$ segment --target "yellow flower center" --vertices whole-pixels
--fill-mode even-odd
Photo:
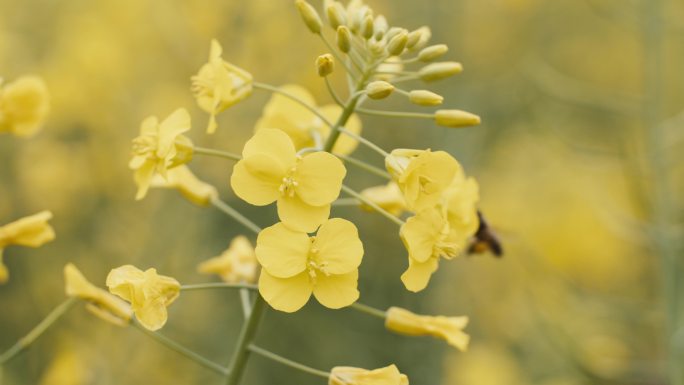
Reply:
[[[441,257],[452,258],[458,255],[460,251],[458,245],[448,239],[448,237],[450,230],[448,223],[445,223],[438,237],[438,238],[433,247],[433,251],[432,255],[435,257]]]
[[[133,139],[132,144],[133,142],[132,149],[134,154],[140,156],[145,156],[149,158],[154,157],[157,149],[157,142],[153,136],[149,135],[144,135]]]
[[[297,169],[296,165],[290,169],[282,179],[281,185],[279,187],[279,191],[282,196],[294,197],[296,188],[299,185],[295,178],[296,173]],[[299,155],[297,155],[297,163],[303,158]]]
[[[311,282],[315,284],[318,274],[322,274],[328,277],[330,274],[327,270],[328,262],[320,260],[319,249],[313,246],[309,250],[307,265],[308,274],[310,278]],[[315,237],[311,237],[312,244],[315,240]]]

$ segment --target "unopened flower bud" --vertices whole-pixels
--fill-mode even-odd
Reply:
[[[417,41],[412,45],[408,48],[412,50],[417,50],[421,49],[426,46],[431,38],[431,31],[429,27],[423,26],[412,32],[416,36],[418,37]]]
[[[429,62],[434,60],[442,56],[448,52],[448,47],[444,44],[439,44],[435,45],[429,46],[420,51],[418,55],[418,60],[425,62]]]
[[[405,31],[401,31],[389,41],[387,48],[388,53],[393,56],[400,55],[404,50],[406,46],[408,39],[408,33]]]
[[[385,37],[387,41],[389,41],[394,37],[400,33],[400,32],[404,31],[408,32],[405,29],[397,27],[392,27],[386,32]]]
[[[309,3],[304,0],[296,0],[295,4],[304,22],[310,31],[315,34],[321,34],[322,23],[321,19],[316,10]]]
[[[408,38],[406,46],[407,49],[411,49],[417,44],[421,37],[422,32],[419,30],[413,30],[415,31],[411,31],[408,35]]]
[[[382,39],[388,28],[388,23],[386,19],[383,15],[379,15],[374,19],[374,24],[375,38],[378,40]]]
[[[332,54],[325,54],[318,56],[315,62],[317,71],[319,76],[324,77],[328,76],[333,72],[334,68],[334,60]]]
[[[441,126],[456,128],[472,126],[480,124],[481,121],[479,116],[465,111],[452,109],[454,110],[440,110],[436,111],[435,116],[435,123]]]
[[[427,90],[412,90],[409,94],[409,99],[412,103],[423,106],[432,106],[441,105],[444,99],[442,96]]]
[[[373,81],[367,85],[366,89],[366,93],[369,98],[377,100],[379,99],[383,99],[387,97],[394,91],[395,87],[391,84],[385,81]]]
[[[422,68],[418,73],[420,79],[427,82],[439,80],[455,75],[462,72],[463,68],[461,64],[457,62],[439,62],[430,64]]]
[[[352,38],[351,32],[347,26],[342,25],[337,28],[337,36],[336,34],[337,42],[337,46],[342,52],[347,53],[350,51]]]
[[[361,34],[366,40],[370,39],[373,36],[374,32],[374,22],[373,18],[371,14],[366,14],[366,15],[361,25]]]
[[[326,11],[327,18],[330,25],[333,29],[337,29],[340,26],[346,24],[346,13],[341,3],[337,1],[333,1],[327,6]]]

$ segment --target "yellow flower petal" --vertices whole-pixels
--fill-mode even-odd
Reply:
[[[284,115],[294,122],[303,122],[310,121],[313,115],[309,110],[293,100],[278,93],[274,93],[264,108],[264,116]],[[309,105],[315,107],[316,103],[312,94],[304,87],[294,84],[289,84],[279,87],[279,89],[294,96]]]
[[[279,190],[285,170],[282,165],[274,158],[266,154],[254,154],[237,162],[233,168],[233,172],[231,176],[231,186],[237,196],[249,203],[253,205],[260,206],[267,205],[274,202],[281,194]]]
[[[415,336],[430,335],[445,340],[452,346],[462,351],[466,351],[469,341],[469,336],[462,330],[468,325],[468,317],[464,316],[459,317],[429,316],[419,315],[398,307],[391,307],[387,312],[385,325],[387,329],[404,335]]]
[[[332,274],[344,274],[357,269],[361,262],[364,252],[363,245],[359,239],[357,227],[351,222],[340,218],[332,218],[321,225],[317,233],[313,245],[318,251],[318,257],[321,262],[325,263],[325,272]]]
[[[261,154],[266,154],[272,157],[282,165],[286,170],[295,165],[296,161],[296,151],[291,139],[282,131],[278,129],[265,129],[257,131],[251,139],[247,141],[242,152],[243,158],[247,158],[254,155]]]
[[[418,262],[424,262],[433,256],[435,245],[438,241],[442,230],[446,223],[445,219],[441,216],[438,209],[435,208],[422,211],[418,214],[409,218],[401,227],[400,232],[400,236],[408,251],[410,257]]]
[[[423,290],[429,282],[431,276],[438,268],[438,258],[431,258],[426,261],[427,262],[421,263],[409,258],[409,268],[401,275],[401,279],[408,291],[417,292]]]
[[[29,137],[34,135],[40,130],[43,125],[50,108],[49,94],[46,86],[44,82],[41,78],[34,76],[24,76],[0,88],[0,132],[10,132],[19,137]]]
[[[364,197],[394,215],[399,216],[407,209],[405,200],[403,195],[397,184],[392,181],[385,185],[376,186],[364,189],[361,193]],[[373,211],[372,207],[362,204],[361,208],[371,211]]]
[[[394,364],[386,367],[373,370],[369,370],[353,367],[334,367],[331,371],[329,379],[329,385],[408,385],[409,383],[407,376],[399,372],[398,368]]]
[[[315,231],[329,216],[330,212],[330,205],[316,206],[312,206],[305,203],[296,195],[294,196],[281,196],[277,202],[277,210],[280,220],[288,227],[294,230],[310,233]]]
[[[278,129],[283,131],[289,136],[297,150],[308,147],[313,147],[315,144],[313,136],[307,126],[302,124],[300,121],[293,120],[290,116],[283,113],[279,113],[274,115],[264,115],[256,122],[255,131],[257,132],[264,129]]]
[[[295,178],[298,184],[296,187],[296,193],[302,200],[308,204],[316,206],[320,206],[328,204],[334,201],[339,195],[342,182],[346,174],[346,170],[343,164],[338,158],[331,154],[326,152],[317,152],[304,156],[298,165]]]
[[[159,125],[159,141],[157,149],[157,156],[160,158],[164,158],[173,148],[176,138],[181,134],[190,130],[191,124],[191,119],[187,110],[183,108],[179,108],[173,112],[163,121]]]
[[[358,284],[358,270],[354,270],[345,274],[330,274],[332,275],[319,274],[316,276],[313,291],[315,298],[323,305],[329,308],[336,309],[348,306],[355,302],[359,297],[359,292],[357,288]]]
[[[163,327],[167,321],[168,316],[165,298],[159,297],[151,301],[147,301],[140,307],[135,310],[136,317],[143,326],[149,330],[154,331]]]
[[[270,306],[277,310],[290,313],[297,311],[307,303],[311,295],[313,288],[307,272],[303,272],[290,278],[278,278],[271,275],[264,269],[261,272],[259,280],[259,293]]]
[[[167,176],[167,180],[159,176],[151,180],[151,187],[168,188],[176,189],[187,199],[191,202],[201,206],[208,206],[213,198],[218,197],[218,192],[215,187],[198,179],[186,165],[182,165],[169,170]]]
[[[256,281],[257,273],[259,264],[256,258],[254,247],[246,237],[241,235],[234,238],[231,242],[229,248],[224,251],[221,255],[203,262],[198,267],[198,272],[206,274],[218,274],[224,282],[231,283],[247,282],[250,283]]]
[[[311,242],[306,233],[294,231],[289,229],[282,223],[278,223],[274,225],[264,229],[259,234],[257,240],[257,245],[255,251],[257,258],[262,267],[271,275],[278,278],[288,278],[298,274],[305,270]]]
[[[88,309],[100,318],[119,326],[126,326],[134,314],[130,305],[106,291],[90,283],[74,265],[70,263],[64,266],[65,291],[67,296],[80,298],[89,302]]]
[[[43,211],[36,214],[26,217],[20,219],[0,227],[0,249],[10,245],[16,245],[30,247],[38,247],[46,243],[55,239],[55,234],[53,228],[47,223],[53,216],[50,211]]]

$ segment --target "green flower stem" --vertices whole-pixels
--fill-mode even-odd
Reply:
[[[212,205],[233,218],[250,230],[258,234],[261,230],[260,227],[223,201],[215,197],[211,199]]]
[[[384,157],[390,156],[388,153],[372,142],[342,127],[338,129],[342,133],[358,141],[376,152]]]
[[[372,208],[379,213],[398,225],[401,226],[406,223],[399,218],[385,210],[373,202],[369,200],[357,192],[345,185],[342,185],[342,191],[350,195]]]
[[[361,312],[384,320],[386,317],[386,312],[382,310],[360,303],[356,302],[351,305],[351,308]]]
[[[247,320],[249,317],[251,313],[252,309],[251,298],[250,294],[249,289],[243,288],[239,289],[239,293],[240,297],[241,305],[242,306],[244,319]]]
[[[256,290],[258,289],[257,285],[252,284],[240,283],[229,283],[217,282],[215,283],[207,283],[186,285],[182,285],[180,289],[182,291],[189,291],[211,289],[241,289]]]
[[[357,199],[353,198],[338,198],[338,199],[333,202],[332,201],[332,206],[358,206],[361,204],[360,203]]]
[[[357,159],[338,153],[334,153],[334,155],[343,160],[353,165],[371,173],[386,179],[392,179],[388,172]]]
[[[249,348],[255,336],[261,318],[266,306],[265,300],[258,294],[252,306],[252,310],[248,318],[244,324],[239,335],[235,350],[228,368],[228,372],[226,385],[238,385],[248,361],[250,351]]]
[[[368,109],[358,108],[357,112],[362,114],[385,117],[404,118],[430,119],[434,119],[435,115],[431,113],[423,113],[405,112],[389,111]]]
[[[324,80],[325,80],[326,87],[330,95],[333,99],[335,103],[342,107],[344,106],[344,102],[341,99],[337,94],[331,84],[328,76],[326,76]]]
[[[353,74],[353,70],[348,65],[344,58],[340,57],[337,51],[323,34],[318,34],[323,42],[330,51],[330,53],[334,56],[337,61],[343,65],[345,69],[349,74]],[[358,63],[357,63],[349,56],[350,60],[349,60],[358,72],[363,72],[361,68]]]
[[[300,98],[295,95],[276,87],[264,83],[254,82],[252,84],[254,88],[265,90],[282,95],[299,104],[307,109],[323,121],[327,126],[332,127],[332,123],[323,116],[315,107],[310,105],[306,102]]]
[[[20,339],[9,349],[0,356],[0,367],[11,360],[27,348],[33,343],[48,329],[58,320],[76,303],[78,299],[72,297],[67,299],[50,312],[47,316],[26,335]]]
[[[132,324],[143,333],[161,344],[178,353],[215,372],[224,376],[228,376],[228,370],[224,367],[183,346],[169,338],[161,334],[148,330],[144,327],[136,320],[132,318]]]
[[[250,351],[262,356],[271,360],[282,364],[301,371],[307,373],[317,376],[325,378],[329,378],[330,374],[329,372],[324,371],[313,368],[286,358],[259,347],[252,344],[248,348]]]
[[[219,157],[236,161],[238,161],[242,159],[241,155],[229,152],[212,149],[199,147],[194,147],[193,152],[195,154],[205,155]]]

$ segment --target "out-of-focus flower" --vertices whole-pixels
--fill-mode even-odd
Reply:
[[[182,165],[168,170],[166,180],[160,175],[155,175],[150,184],[151,187],[166,188],[175,189],[191,202],[201,206],[208,206],[213,198],[218,197],[218,191],[214,186],[202,181],[198,179],[186,165]]]
[[[395,216],[401,215],[406,209],[406,205],[403,194],[395,182],[391,181],[385,185],[376,186],[365,189],[361,192],[362,196],[374,203]],[[362,204],[362,208],[372,211],[373,209],[366,205]]]
[[[381,64],[377,68],[378,74],[374,77],[379,80],[390,81],[394,78],[400,73],[404,70],[404,65],[401,58],[397,56],[392,56],[386,60]]]
[[[172,304],[179,295],[180,283],[173,278],[156,274],[156,269],[152,268],[143,271],[131,265],[125,265],[118,268],[111,270],[107,278],[106,283],[111,293],[116,295],[131,303],[133,311],[141,325],[152,331],[160,329],[167,322],[167,307]]]
[[[136,200],[144,198],[156,173],[167,179],[167,170],[190,161],[193,153],[193,143],[181,133],[189,131],[191,126],[190,116],[186,109],[180,108],[175,111],[160,123],[156,116],[149,117],[142,122],[139,136],[133,140],[133,157],[128,165],[134,172],[134,178],[138,188]]]
[[[358,299],[358,268],[363,256],[363,246],[358,236],[358,231],[352,222],[338,218],[333,218],[322,224],[315,237],[309,237],[306,233],[294,231],[279,223],[263,230],[257,238],[256,255],[263,268],[259,280],[259,292],[274,309],[286,312],[295,312],[307,303],[312,293],[323,306],[335,309],[351,305]]]
[[[432,207],[438,204],[444,192],[451,184],[454,178],[462,169],[458,161],[444,151],[433,152],[429,150],[395,149],[385,160],[385,166],[401,190],[405,198],[407,206],[410,210],[417,212],[426,208]]]
[[[467,354],[462,354],[449,359],[445,362],[446,376],[444,383],[457,384],[498,385],[502,384],[513,385],[531,384],[530,380],[526,378],[515,357],[504,348],[496,346],[486,346],[481,343],[469,350]]]
[[[13,82],[3,86],[0,78],[0,132],[8,132],[20,137],[30,137],[37,133],[43,125],[50,108],[49,94],[46,86],[44,82],[41,78],[34,76],[23,76]]]
[[[431,208],[422,211],[407,220],[400,230],[400,236],[409,254],[409,268],[402,274],[401,279],[407,289],[414,292],[422,290],[426,287],[432,274],[437,270],[440,257],[451,259],[457,256],[465,247],[465,239],[457,229],[452,229],[442,209],[438,208]]]
[[[252,92],[253,77],[250,73],[222,59],[222,48],[218,41],[214,39],[211,43],[209,61],[201,67],[197,75],[192,77],[192,90],[197,100],[198,106],[211,115],[207,130],[208,134],[215,132],[217,126],[216,119],[217,114],[248,97]]]
[[[79,356],[76,351],[66,347],[61,349],[42,375],[39,384],[42,385],[83,385],[96,383],[95,372],[88,364],[87,360]]]
[[[479,188],[475,179],[471,177],[466,178],[464,172],[458,172],[450,185],[443,194],[442,203],[446,210],[446,216],[452,231],[457,231],[461,236],[464,243],[469,238],[474,235],[479,226],[479,220],[477,212],[477,204],[479,200]]]
[[[116,325],[125,326],[129,323],[133,313],[130,305],[101,288],[95,286],[87,280],[77,268],[74,264],[69,263],[64,267],[65,291],[68,296],[80,298],[88,302],[87,309],[97,316]]]
[[[312,232],[329,217],[330,205],[339,195],[342,181],[346,174],[346,169],[339,159],[327,152],[308,153],[301,157],[296,154],[294,145],[287,134],[278,129],[261,129],[245,145],[242,154],[244,158],[235,164],[231,178],[231,185],[236,194],[242,199],[251,204],[261,206],[277,201],[278,215],[283,223],[294,230]]]
[[[329,379],[329,385],[408,385],[409,381],[407,376],[401,373],[395,365],[392,365],[378,369],[370,370],[353,367],[334,367],[331,371]]]
[[[309,110],[293,100],[275,92],[269,101],[265,106],[262,115],[255,127],[256,131],[266,128],[276,128],[285,132],[292,140],[297,150],[314,147],[325,142],[330,133],[330,127],[324,123],[321,119]],[[288,93],[315,109],[330,122],[336,122],[342,112],[342,108],[336,104],[332,104],[316,107],[316,101],[309,91],[299,85],[289,84],[279,88],[284,92]],[[359,143],[347,135],[340,135],[333,149],[334,152],[346,155],[354,151]],[[361,120],[356,114],[352,114],[345,125],[345,129],[356,134],[360,134],[362,127]]]
[[[207,274],[216,274],[220,276],[223,281],[229,283],[252,282],[256,281],[256,277],[258,265],[255,252],[253,247],[249,240],[244,236],[237,236],[231,242],[229,248],[224,251],[221,255],[203,262],[198,267],[198,271]]]
[[[415,336],[430,335],[445,340],[450,345],[462,351],[467,349],[469,341],[469,336],[462,330],[467,326],[468,320],[467,316],[454,317],[418,315],[402,308],[396,307],[392,307],[387,310],[385,325],[387,329],[404,335]]]
[[[47,223],[52,217],[51,211],[42,211],[42,212],[23,218],[0,227],[0,284],[6,282],[9,277],[9,272],[3,261],[3,249],[8,246],[15,245],[30,247],[38,247],[50,241],[54,240],[55,236],[54,229]]]

